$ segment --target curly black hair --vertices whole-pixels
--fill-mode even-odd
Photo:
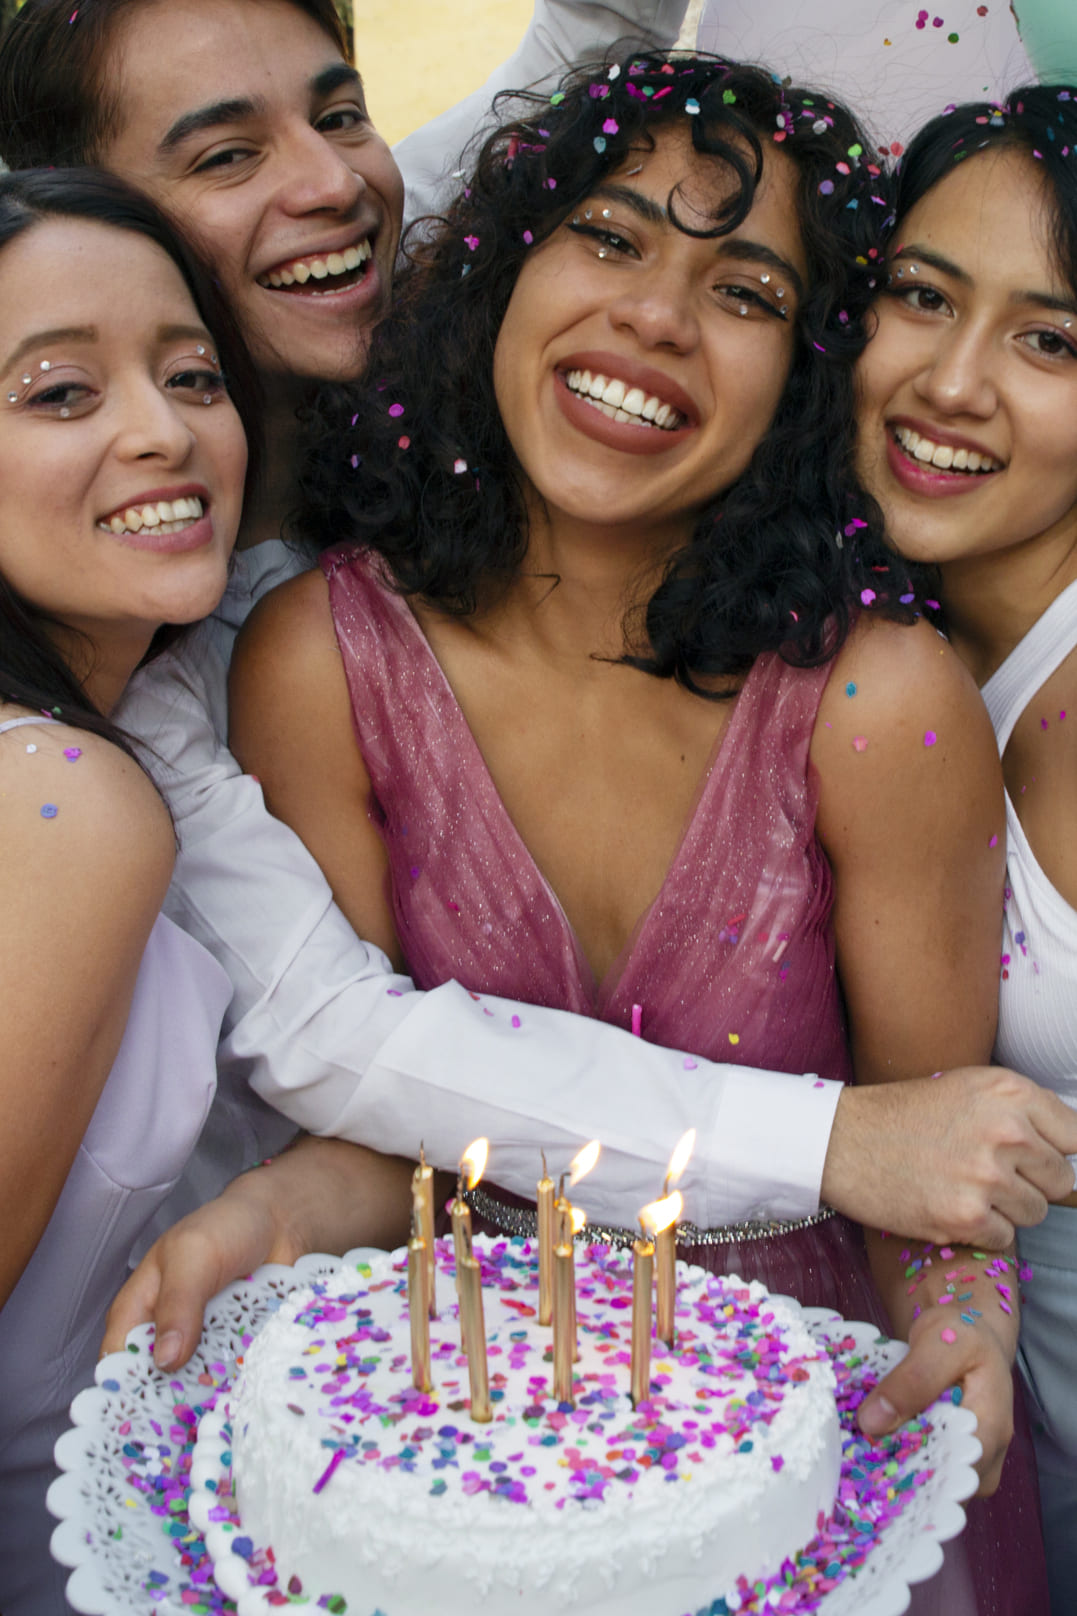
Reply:
[[[693,55],[650,53],[575,73],[549,98],[512,93],[512,117],[484,143],[472,175],[444,218],[413,231],[394,309],[375,336],[366,383],[323,388],[308,414],[296,538],[308,549],[348,540],[381,553],[398,587],[451,614],[467,614],[516,575],[527,547],[527,523],[521,478],[498,412],[493,383],[493,347],[526,255],[572,214],[604,179],[674,123],[690,129],[694,148],[720,163],[724,182],[709,230],[689,230],[668,202],[677,228],[706,237],[725,235],[747,219],[769,150],[782,149],[797,169],[797,201],[808,272],[791,372],[774,420],[743,477],[708,505],[642,611],[646,651],[625,660],[704,695],[702,679],[744,673],[763,650],[778,650],[792,664],[815,665],[834,655],[861,600],[902,621],[913,618],[927,575],[887,550],[877,507],[858,491],[851,462],[852,366],[866,340],[864,318],[879,279],[881,230],[890,210],[888,179],[871,160],[869,142],[846,109],[823,94],[790,86],[760,69]]]

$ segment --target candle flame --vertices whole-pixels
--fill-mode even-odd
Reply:
[[[573,1187],[595,1167],[600,1153],[601,1147],[599,1140],[592,1140],[578,1152],[571,1162],[569,1172],[569,1188]]]
[[[571,1209],[571,1216],[573,1235],[579,1232],[586,1226],[587,1220],[587,1213],[578,1207],[574,1206]]]
[[[473,1189],[481,1179],[486,1167],[489,1148],[488,1138],[480,1137],[471,1143],[464,1152],[460,1161],[460,1176],[465,1182],[468,1190]]]
[[[650,1204],[641,1209],[639,1216],[640,1223],[654,1236],[679,1220],[683,1207],[683,1198],[679,1192],[675,1191],[669,1195],[658,1201]]]
[[[677,1144],[671,1157],[665,1180],[665,1191],[666,1195],[678,1183],[686,1168],[693,1152],[698,1131],[693,1127],[685,1133]]]

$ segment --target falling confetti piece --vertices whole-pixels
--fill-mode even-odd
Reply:
[[[940,1332],[940,1338],[945,1342],[949,1344],[955,1343],[957,1339],[956,1331],[949,1327],[945,1327]]]
[[[925,747],[931,747],[935,745],[937,741],[937,734],[932,730],[927,730],[924,735],[923,743]]]
[[[861,591],[860,596],[861,602],[865,607],[869,607],[877,598],[876,593],[872,588],[866,588]]]
[[[511,1018],[511,1023],[512,1027],[517,1029],[521,1027],[521,1018],[515,1014]]]
[[[404,406],[397,402],[389,406],[388,414],[393,418],[400,418],[404,413]]]
[[[740,1040],[740,1035],[736,1033],[730,1033],[728,1036],[729,1043],[734,1046],[739,1044]]]
[[[857,735],[852,740],[852,746],[857,752],[861,752],[865,751],[868,745],[868,741],[866,737]]]
[[[409,449],[411,442],[410,437],[403,435],[398,440],[398,447],[403,450]]]
[[[989,840],[988,846],[992,849],[998,845],[998,838],[997,834],[993,834]]]
[[[82,756],[82,749],[76,746],[72,747],[63,748],[63,756],[69,761],[73,762]]]
[[[848,697],[852,697],[856,695],[857,689],[855,682],[849,681],[845,688],[845,692]]]
[[[51,820],[57,816],[59,810],[55,804],[47,803],[41,807],[40,813],[43,818]]]

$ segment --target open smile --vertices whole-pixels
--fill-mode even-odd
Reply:
[[[638,386],[633,386],[620,379],[586,369],[575,369],[562,373],[567,390],[614,421],[631,423],[662,431],[674,431],[685,424],[686,417],[671,404]]]
[[[351,244],[331,252],[317,252],[283,261],[265,273],[256,277],[258,285],[268,290],[328,296],[352,289],[365,280],[372,260],[372,247],[369,237],[364,237]]]
[[[982,475],[1004,470],[1003,463],[984,452],[962,446],[956,447],[933,439],[908,426],[900,425],[892,428],[894,441],[906,457],[919,464],[938,470],[968,475]]]

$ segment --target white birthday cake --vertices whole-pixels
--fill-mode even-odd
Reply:
[[[566,1608],[585,1616],[677,1616],[701,1610],[734,1587],[739,1575],[766,1576],[809,1541],[833,1504],[841,1468],[833,1373],[794,1307],[771,1298],[762,1286],[679,1267],[675,1349],[653,1342],[650,1399],[634,1408],[630,1399],[631,1257],[598,1246],[577,1250],[578,1361],[575,1366],[574,1406],[553,1401],[550,1329],[538,1327],[536,1250],[527,1241],[475,1241],[482,1269],[492,1422],[470,1420],[467,1360],[461,1353],[450,1244],[438,1243],[438,1317],[431,1322],[431,1392],[412,1387],[405,1252],[385,1255],[293,1293],[251,1345],[230,1402],[234,1488],[245,1539],[270,1547],[280,1587],[332,1600],[328,1608],[357,1616],[427,1616],[434,1610],[543,1615]]]

